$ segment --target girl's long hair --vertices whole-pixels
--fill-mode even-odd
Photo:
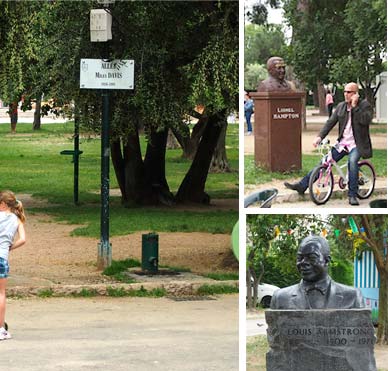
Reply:
[[[12,213],[13,213],[20,219],[22,223],[24,223],[26,219],[24,209],[21,201],[17,200],[15,194],[11,191],[5,190],[7,191],[1,191],[0,194],[0,202],[5,202],[10,209]]]

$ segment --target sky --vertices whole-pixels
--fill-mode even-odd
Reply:
[[[267,8],[268,12],[268,23],[282,24],[283,20],[283,15],[282,17],[283,10],[281,9],[272,9],[272,8],[268,6]],[[245,6],[248,7],[252,7],[252,5],[259,3],[264,3],[264,0],[245,0]]]

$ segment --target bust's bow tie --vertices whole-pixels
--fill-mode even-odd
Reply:
[[[305,287],[305,291],[307,294],[314,290],[320,291],[319,292],[323,295],[325,295],[327,291],[327,287],[323,287],[318,285],[313,285]]]

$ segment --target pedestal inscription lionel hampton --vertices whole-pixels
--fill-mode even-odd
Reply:
[[[268,325],[267,333],[270,349],[267,355],[267,371],[325,371],[329,370],[344,371],[377,371],[373,351],[375,339],[370,310],[365,308],[362,296],[359,290],[333,281],[328,274],[328,268],[330,261],[330,248],[328,243],[324,238],[317,236],[310,236],[301,241],[298,251],[296,265],[303,279],[299,284],[281,289],[275,292],[271,302],[271,309],[265,312]]]

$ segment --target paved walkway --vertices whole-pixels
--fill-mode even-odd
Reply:
[[[0,342],[1,369],[9,371],[67,371],[104,370],[125,371],[129,370],[144,371],[185,371],[238,371],[238,295],[220,296],[215,300],[177,302],[166,298],[155,299],[135,298],[109,298],[71,299],[67,298],[11,300],[8,304],[7,319],[13,339]]]

